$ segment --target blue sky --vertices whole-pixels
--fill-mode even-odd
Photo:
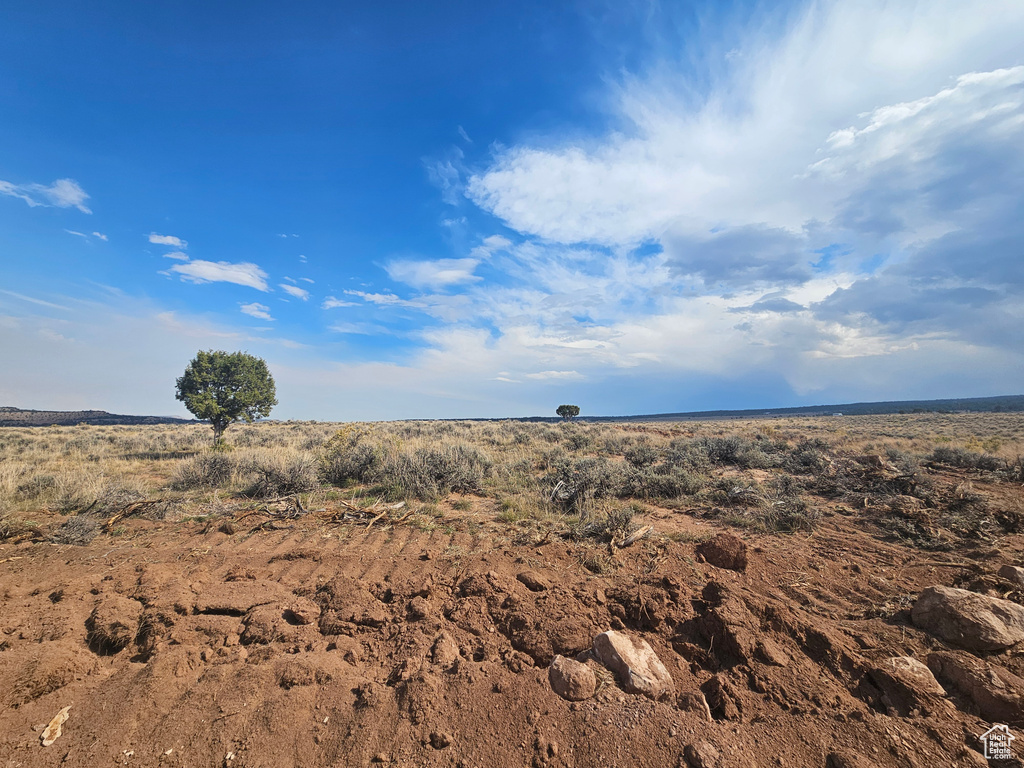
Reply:
[[[36,0],[5,4],[0,36],[0,405],[184,415],[172,384],[198,349],[243,349],[266,358],[279,386],[278,418],[348,419],[549,415],[563,401],[602,415],[870,400],[1019,393],[1024,365],[1024,5],[1017,1],[967,2],[667,3],[303,3],[60,3]]]

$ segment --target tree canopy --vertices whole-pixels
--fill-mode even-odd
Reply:
[[[579,415],[580,411],[579,406],[573,405],[560,405],[556,410],[556,414],[567,421]]]
[[[251,423],[257,418],[269,416],[273,406],[277,404],[275,383],[264,360],[244,352],[210,351],[199,351],[176,383],[176,399],[183,402],[188,410],[199,419],[209,421],[213,427],[215,445],[220,439],[230,423],[241,420]]]

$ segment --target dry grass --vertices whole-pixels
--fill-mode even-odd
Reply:
[[[919,478],[928,465],[981,474],[993,480],[1020,480],[1024,445],[1024,414],[990,413],[795,418],[671,423],[394,422],[341,424],[297,422],[238,425],[229,430],[224,451],[209,449],[209,427],[193,425],[15,428],[0,429],[0,511],[5,531],[20,530],[18,522],[40,509],[66,514],[108,514],[141,500],[165,499],[191,514],[224,498],[263,498],[304,493],[323,500],[340,493],[348,499],[416,500],[430,504],[447,499],[463,512],[475,504],[464,496],[485,497],[492,518],[511,526],[561,525],[566,531],[596,530],[636,499],[759,530],[788,531],[810,528],[823,507],[857,498],[859,505],[891,506],[888,531],[901,535],[923,525],[907,517],[918,512],[885,501],[897,496],[916,497],[924,507],[955,513],[962,529],[978,532],[992,527],[961,518],[989,513],[981,502],[945,497],[922,481],[903,488],[898,480],[877,481],[856,471],[855,456],[876,454],[908,477]],[[417,516],[422,525],[435,525],[432,514]]]

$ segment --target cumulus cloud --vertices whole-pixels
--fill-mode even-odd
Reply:
[[[268,276],[258,265],[251,263],[212,262],[203,260],[196,260],[172,266],[169,271],[178,274],[182,280],[198,284],[212,282],[226,282],[253,288],[266,292],[270,290],[266,280]]]
[[[24,200],[30,207],[47,206],[66,208],[73,207],[87,214],[93,213],[84,203],[90,197],[74,179],[58,179],[49,186],[35,183],[20,185],[0,180],[0,194],[14,197]]]
[[[285,283],[278,286],[288,294],[304,301],[308,300],[310,295],[308,291],[295,285]]]
[[[148,241],[153,244],[164,245],[171,246],[178,249],[183,249],[187,247],[188,243],[179,237],[170,235],[162,235],[155,233],[148,234]]]
[[[270,314],[270,308],[260,303],[254,302],[240,305],[240,311],[245,314],[255,318],[270,321],[275,320]]]

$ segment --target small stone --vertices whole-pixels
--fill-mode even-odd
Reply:
[[[687,744],[684,748],[684,758],[687,764],[691,768],[718,768],[721,764],[721,756],[719,750],[709,742],[701,740],[693,744]]]
[[[442,632],[435,640],[431,652],[431,659],[433,663],[446,668],[451,666],[456,660],[460,658],[460,651],[458,645],[450,634],[446,632]]]
[[[826,768],[872,768],[874,763],[859,756],[848,752],[832,752],[827,756],[826,763]]]
[[[590,667],[577,661],[556,655],[549,668],[549,682],[553,690],[560,696],[570,701],[581,701],[592,697],[596,689],[596,676]]]
[[[431,733],[429,738],[431,746],[436,750],[444,749],[450,746],[452,742],[452,736],[446,732],[435,732],[437,731]]]
[[[677,702],[677,706],[679,710],[693,713],[698,715],[700,719],[706,722],[712,722],[712,715],[706,698],[703,693],[698,691],[694,692],[686,692],[679,695]]]
[[[536,592],[547,591],[551,586],[550,581],[540,574],[532,570],[528,570],[518,574],[516,579],[531,591]]]
[[[429,616],[431,612],[431,607],[429,601],[422,596],[416,596],[408,603],[408,615],[411,620],[420,620]]]
[[[674,685],[670,673],[646,641],[613,630],[599,634],[594,638],[593,647],[594,657],[602,664],[616,674],[625,690],[630,693],[638,693],[655,700],[662,698],[673,690]]]
[[[1024,568],[1011,565],[1003,565],[999,571],[1000,576],[1019,587],[1024,587]]]

